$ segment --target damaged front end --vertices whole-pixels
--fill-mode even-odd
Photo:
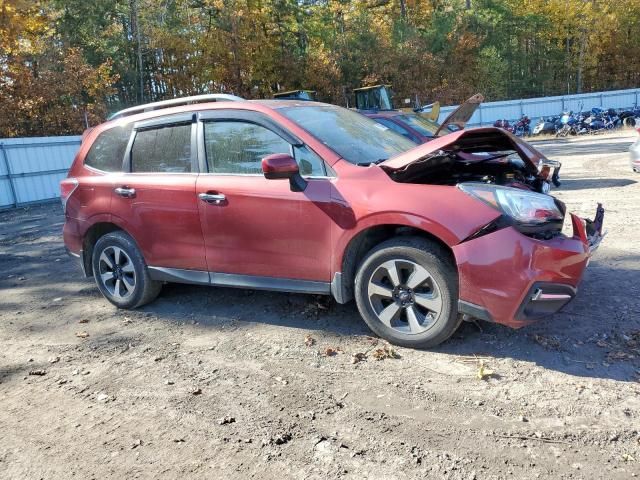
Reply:
[[[454,246],[453,251],[459,272],[459,311],[466,316],[503,324],[515,328],[520,328],[560,310],[575,297],[579,283],[593,253],[600,243],[604,235],[602,228],[604,209],[599,204],[594,220],[581,218],[571,213],[572,232],[565,234],[559,232],[546,238],[524,232],[515,224],[502,225],[486,233],[477,234]]]
[[[604,217],[605,211],[602,204],[598,202],[596,212],[593,220],[589,219],[581,218],[574,214],[571,214],[574,236],[578,236],[585,246],[589,248],[589,253],[593,253],[598,248],[606,233],[603,229]]]
[[[604,208],[599,203],[594,219],[583,219],[571,213],[572,232],[563,232],[567,212],[564,203],[548,194],[552,185],[559,186],[560,163],[550,160],[524,141],[502,130],[490,128],[483,128],[450,134],[385,161],[380,165],[395,182],[431,185],[449,185],[495,209],[497,214],[494,219],[452,248],[459,273],[459,311],[468,316],[504,324],[516,328],[558,311],[573,298],[592,253],[599,245],[603,237]]]

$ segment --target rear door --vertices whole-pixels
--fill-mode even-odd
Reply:
[[[193,114],[183,114],[134,124],[122,172],[114,176],[111,211],[116,218],[134,237],[143,253],[149,266],[207,271],[204,244],[200,222],[195,188],[198,171],[195,124]]]
[[[203,115],[199,123],[200,155],[208,166],[208,172],[200,175],[197,182],[197,194],[217,195],[220,201],[198,201],[205,243],[207,261],[214,283],[218,277],[223,281],[230,278],[216,273],[258,277],[274,277],[285,279],[330,282],[330,245],[331,223],[326,211],[330,203],[330,179],[326,174],[324,161],[306,145],[299,144],[284,130],[264,115],[257,112],[216,110]],[[292,192],[288,180],[266,180],[261,169],[261,158],[274,153],[287,153],[293,155],[299,163],[301,173],[307,180],[307,188],[302,192]],[[260,287],[262,279],[233,277],[233,283],[245,281],[249,285]],[[272,289],[275,285],[272,280],[264,279]]]

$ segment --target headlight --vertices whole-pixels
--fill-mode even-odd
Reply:
[[[458,185],[461,190],[495,208],[513,220],[516,227],[534,227],[545,226],[550,224],[561,229],[564,216],[559,207],[551,196],[520,189],[479,183],[462,183]]]

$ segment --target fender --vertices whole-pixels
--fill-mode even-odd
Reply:
[[[450,247],[458,243],[462,240],[449,229],[443,225],[418,215],[397,211],[390,211],[381,213],[373,213],[359,220],[355,228],[347,230],[339,229],[334,246],[332,257],[332,267],[331,271],[333,276],[337,272],[341,272],[345,253],[349,244],[357,235],[366,230],[373,227],[391,225],[415,228],[424,232],[436,238]]]

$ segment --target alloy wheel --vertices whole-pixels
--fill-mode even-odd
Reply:
[[[107,246],[101,253],[99,257],[99,278],[102,284],[109,294],[118,299],[126,299],[135,293],[136,283],[136,275],[132,260],[124,250],[116,246]]]
[[[429,271],[417,263],[407,260],[388,260],[375,269],[369,280],[367,287],[368,300],[375,314],[384,325],[401,333],[412,335],[423,333],[434,325],[443,307],[443,302],[439,286]]]

